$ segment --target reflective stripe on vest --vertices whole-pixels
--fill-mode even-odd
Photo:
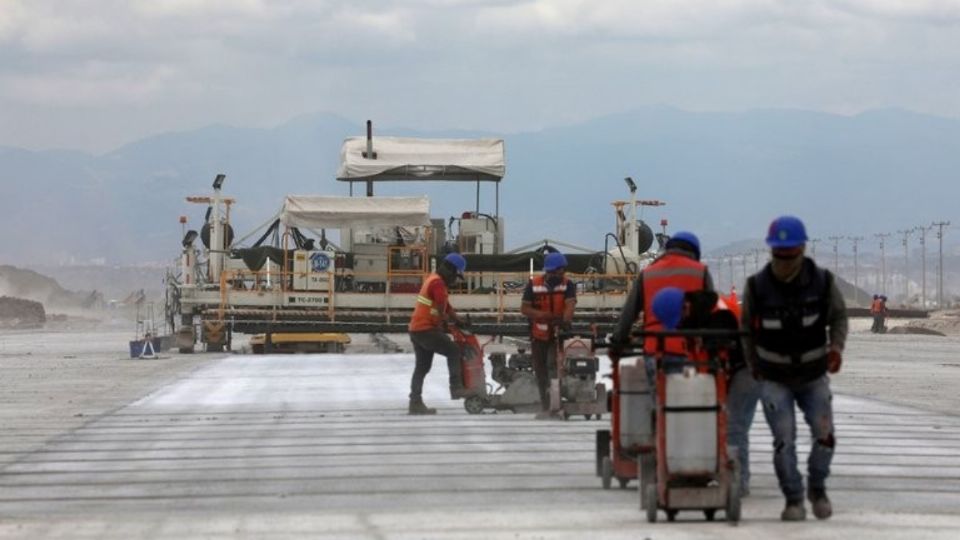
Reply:
[[[655,268],[649,267],[644,272],[644,279],[651,278],[671,277],[688,276],[703,279],[703,268],[688,267],[676,268],[667,267],[663,268]]]
[[[555,315],[563,315],[565,308],[566,293],[569,282],[565,277],[560,284],[552,288],[547,285],[545,281],[546,275],[542,274],[531,278],[531,287],[533,294],[532,307],[538,310],[550,312]],[[550,324],[540,321],[534,320],[531,329],[532,338],[541,341],[548,341],[553,337]]]
[[[418,294],[416,299],[418,303],[426,305],[429,309],[432,316],[439,316],[439,311],[433,305],[433,301],[429,298],[425,296]]]
[[[433,301],[427,295],[428,289],[434,281],[443,279],[438,274],[434,273],[429,275],[424,281],[418,294],[410,322],[407,329],[412,332],[441,328],[442,324],[442,315],[438,306],[435,306]]]
[[[761,328],[766,329],[776,329],[778,330],[783,329],[783,320],[776,318],[763,318],[761,321]],[[801,318],[801,325],[805,328],[812,326],[821,318],[819,313],[809,314]]]
[[[647,331],[656,331],[664,328],[653,312],[652,305],[653,298],[657,292],[667,287],[676,287],[686,292],[694,291],[703,289],[706,272],[706,266],[690,257],[674,253],[667,253],[656,260],[642,271],[644,307],[644,320],[643,328]],[[664,340],[664,352],[670,354],[685,354],[686,348],[685,339],[678,337],[671,337]],[[655,354],[657,346],[657,337],[646,337],[644,345],[645,354]]]
[[[768,350],[758,346],[756,348],[757,356],[762,360],[778,364],[790,364],[794,363],[793,357]],[[803,353],[796,358],[801,363],[811,362],[820,359],[826,355],[828,351],[828,347],[824,346]]]

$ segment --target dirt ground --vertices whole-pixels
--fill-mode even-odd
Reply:
[[[163,353],[159,359],[137,360],[129,358],[128,342],[133,336],[131,330],[91,329],[73,330],[0,331],[0,431],[4,434],[0,441],[0,468],[16,458],[18,453],[37,448],[50,438],[80,426],[94,418],[124,405],[200,366],[216,360],[214,356],[205,354],[189,355]]]
[[[884,401],[952,415],[960,414],[960,375],[960,318],[957,311],[935,313],[928,319],[888,319],[887,328],[903,326],[933,329],[942,332],[944,336],[914,334],[874,334],[868,331],[872,322],[869,318],[851,319],[849,338],[842,371],[831,380],[834,392]]]
[[[903,327],[908,328],[919,328],[933,330],[940,332],[948,336],[960,336],[960,310],[944,310],[931,313],[929,319],[888,319],[886,326],[889,328]]]

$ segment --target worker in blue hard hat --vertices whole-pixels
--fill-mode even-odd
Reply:
[[[772,259],[763,269],[749,278],[743,295],[742,324],[749,334],[744,340],[744,354],[755,375],[760,381],[764,415],[773,435],[775,471],[786,503],[780,519],[791,521],[805,520],[804,493],[811,504],[814,515],[820,520],[832,516],[832,505],[826,493],[826,483],[836,445],[829,375],[839,372],[848,329],[845,304],[832,273],[805,256],[805,246],[808,239],[803,221],[793,216],[782,216],[772,220],[765,240],[771,250]],[[809,455],[806,494],[803,478],[797,467],[795,407],[800,408],[811,431],[812,447]]]
[[[665,241],[663,253],[639,273],[625,301],[617,324],[610,338],[610,356],[619,356],[622,350],[630,345],[632,331],[637,323],[642,331],[660,331],[666,329],[664,322],[657,314],[664,307],[670,307],[672,294],[657,297],[657,293],[666,289],[676,289],[684,293],[702,290],[710,291],[714,289],[712,278],[706,266],[700,262],[701,248],[698,237],[690,231],[679,231]],[[687,361],[686,341],[679,337],[671,337],[660,340],[649,335],[642,342],[644,357],[642,361],[653,399],[656,404],[656,359],[660,354],[663,368],[667,373],[680,372]],[[658,310],[653,309],[654,299],[658,297]]]
[[[422,397],[422,390],[425,377],[432,367],[434,353],[439,353],[447,358],[451,399],[458,399],[466,395],[462,377],[460,348],[445,331],[447,323],[459,324],[459,320],[455,310],[449,303],[449,287],[454,286],[466,270],[466,260],[460,253],[449,253],[439,263],[435,272],[430,274],[424,281],[418,294],[412,316],[408,327],[410,338],[414,348],[416,362],[411,382],[408,413],[412,415],[436,414],[436,409],[425,406]]]
[[[692,232],[680,231],[671,236],[665,244],[665,250],[662,254],[639,273],[621,311],[619,320],[611,338],[615,351],[629,342],[632,328],[638,321],[644,331],[656,331],[664,327],[652,309],[651,303],[656,293],[665,287],[675,287],[685,292],[700,290],[714,291],[712,278],[706,266],[700,262],[700,241]],[[669,371],[678,371],[685,360],[686,344],[682,338],[673,337],[664,340],[665,368]],[[647,371],[652,380],[653,372],[653,357],[658,346],[656,338],[648,337],[644,342],[643,348],[647,359]]]
[[[568,263],[566,258],[561,252],[549,252],[544,256],[543,273],[532,277],[528,282],[523,292],[521,307],[521,313],[530,319],[531,337],[531,356],[539,390],[541,410],[537,415],[537,419],[562,418],[558,402],[551,406],[549,394],[550,380],[557,378],[557,358],[559,346],[559,330],[570,329],[577,300],[576,295],[576,285],[566,277],[565,272]]]

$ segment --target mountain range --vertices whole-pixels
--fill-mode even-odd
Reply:
[[[734,113],[685,111],[659,105],[599,118],[579,124],[513,134],[448,131],[427,132],[374,127],[375,134],[432,137],[504,137],[508,169],[499,189],[499,212],[506,220],[507,249],[547,238],[599,250],[615,225],[611,201],[629,197],[623,178],[629,176],[637,182],[639,198],[663,200],[666,206],[644,209],[643,218],[657,231],[663,218],[668,220],[668,230],[689,229],[699,234],[708,253],[729,243],[761,240],[770,219],[787,212],[806,219],[811,236],[871,236],[956,217],[960,191],[960,122],[956,120],[888,108],[850,116],[795,110],[756,110]],[[177,217],[187,215],[189,228],[200,228],[205,207],[184,202],[187,195],[207,195],[216,173],[227,174],[223,193],[237,199],[232,216],[238,237],[272,217],[287,194],[347,195],[348,185],[334,180],[343,138],[364,134],[363,123],[326,113],[304,115],[268,130],[219,125],[149,137],[97,156],[70,150],[36,151],[0,146],[0,223],[8,237],[0,246],[0,262],[12,264],[48,264],[97,260],[120,264],[156,263],[176,258],[182,233]],[[377,184],[377,195],[429,194],[434,217],[445,218],[475,208],[475,184]],[[495,212],[495,191],[492,185],[480,186],[480,212]]]

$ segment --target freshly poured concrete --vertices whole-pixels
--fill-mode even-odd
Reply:
[[[441,357],[427,379],[426,402],[441,409],[435,417],[409,417],[404,413],[413,355],[241,356],[182,356],[139,362],[89,346],[89,363],[100,367],[95,375],[65,368],[59,381],[24,376],[31,368],[64,361],[55,335],[0,335],[0,374],[16,367],[18,395],[4,400],[0,472],[0,537],[31,538],[731,538],[835,538],[956,538],[960,525],[960,417],[901,405],[938,392],[944,397],[926,409],[946,410],[958,401],[954,380],[960,341],[928,336],[877,336],[859,332],[852,336],[844,370],[835,380],[838,448],[829,485],[836,515],[827,522],[780,523],[782,501],[772,472],[770,438],[760,412],[751,434],[754,481],[739,527],[705,522],[701,513],[680,514],[677,523],[647,524],[632,482],[628,489],[603,490],[594,472],[594,432],[610,421],[546,422],[508,413],[471,416],[445,395],[446,368]],[[31,339],[42,339],[45,350],[22,359]],[[901,370],[911,371],[909,384],[896,384]],[[801,428],[802,461],[810,441]],[[82,416],[68,415],[75,400]],[[104,348],[118,338],[106,336]]]

